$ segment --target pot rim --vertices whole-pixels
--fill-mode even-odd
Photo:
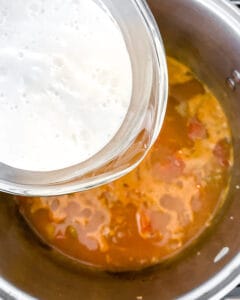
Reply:
[[[203,296],[205,300],[206,299],[217,300],[221,299],[234,289],[240,282],[240,252],[215,275],[211,278],[196,288],[189,292],[179,297],[178,296],[178,300],[185,300],[202,299]],[[227,24],[240,37],[240,12],[238,8],[232,3],[228,0],[194,0],[209,10],[213,12]]]

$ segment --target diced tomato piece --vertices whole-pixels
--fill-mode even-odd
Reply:
[[[156,163],[153,167],[153,175],[156,179],[169,182],[170,181],[182,175],[185,167],[185,164],[183,160],[175,155],[171,155],[173,156],[169,156],[167,160],[163,163]]]
[[[207,136],[207,132],[205,127],[203,123],[199,121],[196,117],[194,117],[190,119],[188,123],[188,137],[193,141],[205,138]]]
[[[224,167],[228,167],[229,166],[230,152],[230,148],[229,144],[226,139],[221,139],[215,146],[213,152],[213,153],[217,160],[220,165],[220,166]]]

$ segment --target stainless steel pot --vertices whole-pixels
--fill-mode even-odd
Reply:
[[[235,165],[232,176],[232,181],[229,193],[229,205],[210,234],[206,236],[204,242],[196,245],[189,250],[187,255],[169,265],[158,266],[140,273],[118,274],[97,274],[77,269],[75,266],[67,267],[61,262],[52,258],[51,250],[40,244],[34,236],[27,229],[17,215],[13,202],[9,200],[9,196],[1,195],[0,204],[0,295],[5,299],[28,299],[32,296],[41,299],[47,299],[122,300],[148,300],[182,299],[218,299],[232,289],[240,280],[240,154],[240,85],[237,71],[240,71],[240,14],[227,1],[221,0],[149,0],[149,4],[158,22],[168,53],[189,65],[195,72],[212,90],[221,102],[230,120],[234,139]],[[221,260],[215,259],[220,250],[224,248],[229,250]]]

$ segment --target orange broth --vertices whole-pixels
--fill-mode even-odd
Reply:
[[[168,58],[170,85],[170,92],[167,111],[163,127],[157,140],[144,161],[134,171],[118,180],[98,188],[76,194],[55,197],[23,198],[17,197],[20,211],[43,240],[62,253],[84,264],[107,270],[134,270],[158,263],[180,252],[184,247],[197,238],[211,222],[216,212],[221,206],[226,196],[229,182],[230,170],[233,163],[231,137],[228,121],[219,103],[203,84],[196,79],[187,67],[173,59]]]

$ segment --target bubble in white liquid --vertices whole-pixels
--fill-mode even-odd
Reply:
[[[12,166],[23,169],[44,171],[64,168],[81,162],[91,157],[103,148],[114,136],[122,124],[130,103],[132,88],[132,73],[130,60],[124,40],[119,29],[106,12],[91,0],[67,0],[63,2],[59,0],[3,1],[6,8],[0,7],[0,13],[5,19],[0,31],[0,127],[5,130],[0,130],[0,161]]]
[[[21,60],[24,56],[23,52],[20,51],[18,54],[18,55]]]

